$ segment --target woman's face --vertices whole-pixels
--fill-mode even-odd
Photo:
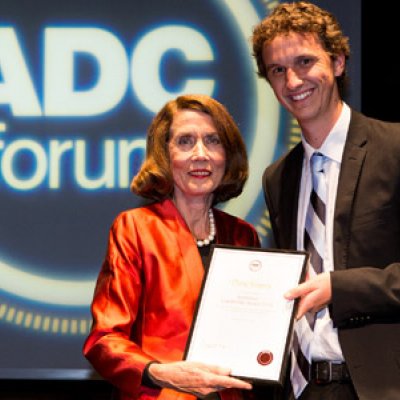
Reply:
[[[225,151],[218,134],[212,118],[207,114],[197,111],[196,110],[179,110],[174,115],[170,130],[169,151],[171,167],[174,183],[174,196],[176,200],[193,201],[201,200],[206,202],[210,200],[214,191],[219,185],[225,173],[226,158]]]

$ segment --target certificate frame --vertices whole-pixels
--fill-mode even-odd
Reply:
[[[298,305],[298,300],[285,300],[282,294],[304,281],[309,254],[303,251],[267,249],[263,248],[239,247],[227,245],[212,245],[208,261],[208,266],[202,284],[184,354],[184,359],[229,368],[232,376],[255,383],[283,386],[290,352],[294,320]]]

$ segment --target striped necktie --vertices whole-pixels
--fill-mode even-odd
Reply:
[[[312,188],[309,206],[307,212],[305,224],[304,243],[305,250],[309,252],[311,257],[310,261],[312,268],[316,274],[321,273],[323,269],[323,260],[325,241],[325,225],[326,203],[326,179],[323,167],[324,162],[327,158],[320,153],[314,153],[311,158]]]
[[[320,153],[316,152],[311,157],[310,163],[312,178],[312,187],[309,205],[307,211],[305,223],[304,242],[304,248],[310,255],[310,261],[309,276],[323,272],[323,262],[325,243],[325,221],[326,209],[327,189],[326,178],[324,170],[324,162],[328,159]],[[296,398],[300,395],[309,381],[310,367],[311,362],[310,347],[313,337],[313,331],[315,323],[316,314],[310,312],[296,322],[292,348],[292,358],[291,381],[294,394]]]

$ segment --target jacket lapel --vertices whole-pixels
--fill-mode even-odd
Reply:
[[[342,269],[347,268],[348,250],[350,236],[351,222],[354,200],[357,194],[358,183],[362,170],[367,150],[367,136],[366,132],[368,128],[365,118],[360,114],[352,110],[352,116],[347,139],[343,154],[336,199],[334,222],[334,236],[333,240],[334,256],[334,264],[336,269]]]
[[[302,168],[304,151],[301,142],[293,150],[290,154],[285,164],[282,176],[286,176],[282,183],[281,194],[280,198],[282,199],[281,204],[280,218],[282,219],[282,223],[280,225],[282,228],[282,235],[281,240],[284,248],[297,249],[297,230],[298,208],[298,203],[301,179]]]

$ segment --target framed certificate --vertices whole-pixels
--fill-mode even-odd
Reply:
[[[203,284],[185,353],[185,359],[230,368],[233,376],[252,381],[282,385],[287,364],[295,314],[298,301],[286,300],[283,296],[285,292],[304,280],[308,254],[304,252],[290,251],[282,251],[214,245],[211,250],[208,269]]]

